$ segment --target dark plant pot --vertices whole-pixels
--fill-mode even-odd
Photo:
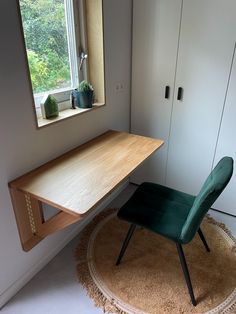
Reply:
[[[79,92],[78,90],[77,95],[77,106],[80,108],[92,108],[93,98],[93,91]]]

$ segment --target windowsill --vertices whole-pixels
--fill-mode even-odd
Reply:
[[[38,128],[44,127],[54,123],[58,123],[58,122],[69,118],[89,112],[104,106],[106,104],[102,103],[94,103],[92,108],[83,109],[79,108],[73,109],[66,109],[59,112],[59,116],[55,118],[49,119],[43,119],[42,117],[38,117],[37,120],[38,124]]]

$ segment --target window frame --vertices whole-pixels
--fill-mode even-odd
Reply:
[[[69,102],[71,91],[77,87],[79,83],[83,80],[88,80],[88,59],[84,60],[81,68],[79,71],[79,64],[81,60],[81,52],[87,52],[87,34],[86,30],[85,7],[85,0],[65,0],[65,15],[66,23],[67,39],[69,59],[70,67],[71,79],[72,87],[63,88],[34,94],[33,89],[31,78],[26,45],[24,34],[24,29],[21,14],[20,4],[20,0],[18,0],[18,8],[21,26],[22,37],[24,43],[26,63],[27,63],[29,83],[30,83],[33,101],[33,105],[35,110],[36,116],[38,118],[42,117],[40,102],[43,97],[44,93],[49,93],[54,97],[55,97],[58,103],[59,111],[65,110],[71,107]],[[70,49],[71,43],[74,49]],[[70,23],[67,22],[71,19]]]

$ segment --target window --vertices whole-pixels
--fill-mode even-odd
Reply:
[[[78,24],[78,18],[74,15],[73,0],[19,0],[26,48],[27,55],[30,73],[36,108],[39,107],[40,101],[46,92],[54,95],[59,102],[69,99],[70,90],[77,87],[79,82],[78,65],[78,29],[74,27]]]
[[[103,0],[18,0],[23,32],[21,38],[25,41],[26,55],[28,60],[29,70],[29,80],[31,80],[32,89],[35,104],[34,108],[37,116],[36,120],[38,128],[93,110],[105,105],[105,79],[104,56],[103,21]],[[94,91],[93,96],[93,108],[85,109],[78,108],[72,109],[69,101],[71,89],[77,88],[81,80],[88,80],[93,87]],[[52,94],[57,99],[59,110],[59,116],[52,119],[43,119],[40,106],[40,103],[45,94]]]

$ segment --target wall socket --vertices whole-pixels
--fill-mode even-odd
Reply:
[[[123,82],[120,82],[116,83],[115,87],[115,91],[116,93],[121,92],[123,92],[125,88],[125,86]]]

